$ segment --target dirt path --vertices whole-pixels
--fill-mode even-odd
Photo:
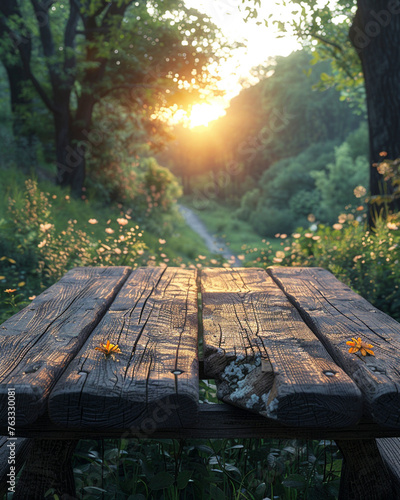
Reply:
[[[214,254],[222,255],[226,260],[230,260],[233,267],[241,267],[242,265],[240,261],[235,254],[233,254],[229,248],[220,239],[213,237],[204,224],[194,212],[189,208],[179,204],[179,210],[186,222],[192,230],[199,234],[204,241],[209,251]]]

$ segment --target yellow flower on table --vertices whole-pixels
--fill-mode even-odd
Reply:
[[[118,353],[122,353],[117,344],[112,344],[108,339],[106,344],[102,343],[101,342],[99,347],[95,347],[95,350],[98,350],[105,354],[106,358],[107,357],[112,354]]]
[[[345,343],[350,346],[349,353],[357,353],[359,350],[364,357],[368,354],[375,356],[373,349],[372,351],[373,346],[362,341],[360,337],[358,339],[352,338],[352,340]]]

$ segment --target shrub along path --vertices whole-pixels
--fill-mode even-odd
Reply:
[[[187,224],[192,230],[199,234],[204,241],[208,249],[211,253],[220,255],[229,261],[230,261],[232,267],[241,267],[242,265],[238,257],[234,254],[229,249],[220,239],[213,237],[204,224],[191,209],[183,205],[179,205],[179,209]]]

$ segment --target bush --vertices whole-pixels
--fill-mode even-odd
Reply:
[[[176,177],[167,168],[160,166],[153,157],[145,157],[129,163],[125,161],[102,164],[88,183],[89,188],[99,194],[105,202],[117,201],[132,208],[138,220],[143,221],[153,215],[169,212],[182,194],[182,189]]]
[[[103,229],[95,228],[99,222],[93,218],[83,224],[84,229],[78,228],[78,221],[70,219],[62,228],[55,216],[55,212],[48,195],[40,191],[35,181],[27,179],[25,192],[15,198],[9,197],[7,216],[0,221],[0,226],[3,236],[0,242],[0,290],[13,289],[17,295],[8,295],[15,298],[13,308],[6,307],[6,314],[14,313],[16,307],[28,299],[28,295],[40,293],[41,289],[49,286],[62,277],[68,269],[78,266],[115,265],[128,265],[136,268],[136,261],[143,250],[144,246],[139,236],[139,227],[129,220],[131,216],[120,217],[115,221],[109,220],[101,224]],[[69,196],[66,195],[65,204],[69,203]]]
[[[240,207],[236,212],[236,216],[241,220],[245,221],[250,219],[251,215],[256,211],[260,196],[261,190],[256,188],[250,191],[249,191],[242,197]]]
[[[366,230],[365,224],[355,218],[353,213],[339,215],[339,222],[331,226],[319,225],[315,231],[301,229],[290,238],[286,238],[281,241],[281,249],[277,251],[272,250],[271,245],[267,245],[263,260],[265,266],[272,265],[322,267],[330,271],[340,280],[345,283],[375,306],[400,321],[400,215],[388,221],[381,218],[376,221],[376,225],[373,231]],[[248,262],[247,265],[261,265],[257,262]]]
[[[274,207],[263,207],[262,209],[257,211],[251,215],[250,222],[255,231],[260,234],[266,236],[273,236],[277,233],[284,232],[289,232],[293,229],[295,222],[293,215],[290,209],[278,209]]]
[[[321,202],[318,215],[319,219],[325,222],[332,223],[336,220],[337,215],[342,211],[344,207],[350,203],[355,203],[354,191],[357,186],[368,186],[368,161],[366,157],[362,156],[352,160],[350,146],[345,142],[335,150],[335,162],[329,163],[326,170],[311,172],[311,176],[315,179],[316,188],[320,195]]]

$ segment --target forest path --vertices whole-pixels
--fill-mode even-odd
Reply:
[[[216,238],[210,233],[205,225],[193,211],[189,208],[180,204],[179,205],[179,210],[188,226],[198,234],[204,241],[209,251],[214,254],[222,255],[226,260],[230,261],[232,267],[241,267],[242,264],[236,255],[232,253],[222,240]]]

